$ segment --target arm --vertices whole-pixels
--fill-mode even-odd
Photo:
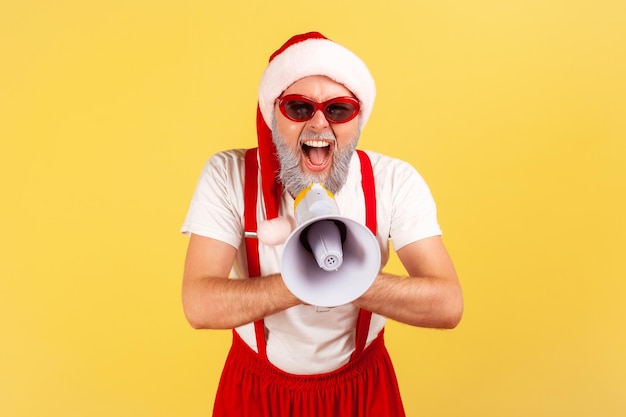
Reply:
[[[450,258],[439,235],[421,240],[400,248],[397,253],[409,276],[401,277],[381,272],[367,292],[353,303],[357,306],[400,322],[416,326],[436,328],[454,328],[460,321],[463,309],[463,298],[459,281]]]
[[[228,279],[238,249],[226,243],[213,239],[192,234],[189,243],[185,264],[182,289],[183,308],[187,319],[194,328],[233,328],[256,320],[298,304],[299,300],[289,292],[279,274],[251,279]]]

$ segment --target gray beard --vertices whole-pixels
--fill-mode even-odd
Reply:
[[[347,178],[351,159],[356,147],[360,134],[360,130],[344,149],[339,150],[336,138],[332,132],[326,132],[322,134],[315,135],[310,133],[304,133],[299,137],[298,146],[293,148],[286,144],[278,132],[274,118],[272,125],[272,133],[273,141],[276,147],[280,166],[280,173],[279,178],[285,190],[295,197],[312,183],[322,183],[331,193],[336,194],[343,186]],[[335,142],[332,165],[329,173],[311,173],[304,171],[301,167],[301,146],[302,140],[319,139],[332,140]]]

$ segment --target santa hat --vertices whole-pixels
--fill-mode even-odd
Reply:
[[[369,117],[372,109],[376,92],[374,81],[364,62],[352,52],[315,31],[294,36],[290,39],[270,57],[269,63],[261,78],[258,93],[257,129],[262,186],[267,220],[277,218],[280,204],[281,188],[278,178],[280,168],[270,128],[273,118],[275,100],[292,84],[302,78],[314,75],[324,75],[345,86],[356,96],[360,103],[359,127],[363,128]]]

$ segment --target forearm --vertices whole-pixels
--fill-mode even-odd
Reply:
[[[183,285],[183,304],[186,317],[194,328],[226,329],[249,323],[301,303],[286,287],[280,275],[272,275],[253,279],[229,279],[214,277],[208,277],[192,280]]]
[[[438,278],[420,277],[400,277],[385,273],[381,273],[367,292],[353,303],[357,306],[403,323],[415,326],[434,328],[454,328],[460,321],[463,309],[463,301],[461,289],[457,282]]]

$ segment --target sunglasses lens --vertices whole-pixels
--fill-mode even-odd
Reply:
[[[327,119],[334,122],[342,122],[346,121],[351,118],[355,114],[356,110],[355,105],[349,102],[337,102],[328,105],[325,110],[325,114]]]
[[[309,120],[313,116],[314,110],[314,106],[310,103],[304,101],[298,100],[289,100],[284,104],[284,108],[287,116],[293,120],[298,121],[304,121]]]

